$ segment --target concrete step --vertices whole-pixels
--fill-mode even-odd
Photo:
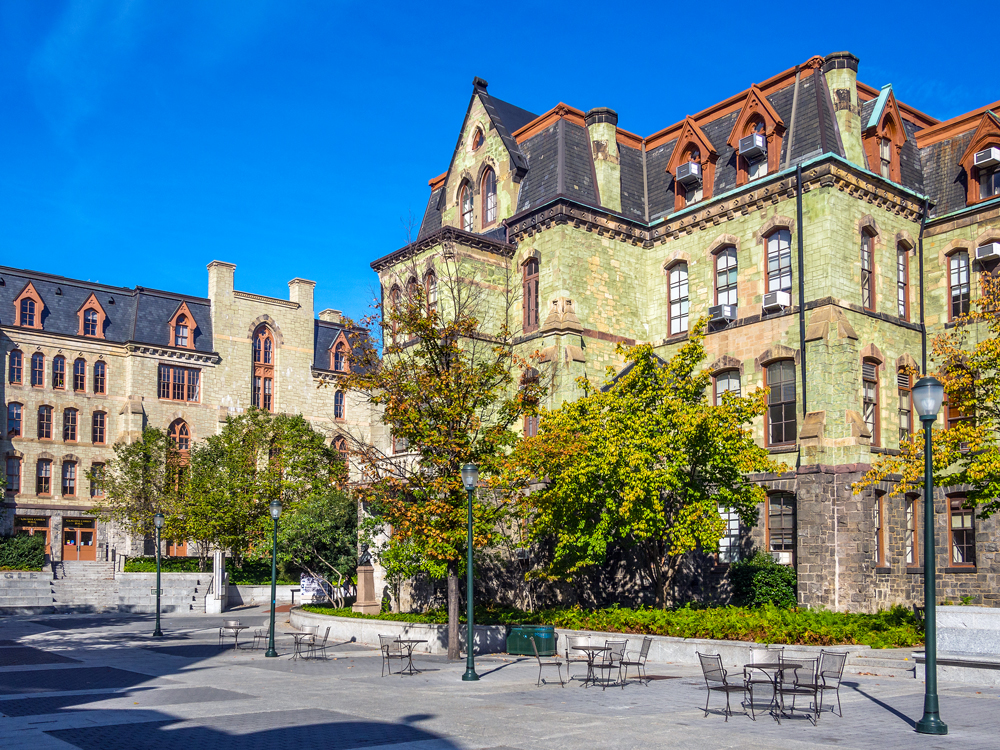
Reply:
[[[873,650],[849,657],[845,666],[845,674],[852,674],[873,675],[891,677],[915,677],[915,662],[912,657],[913,649],[873,649]]]

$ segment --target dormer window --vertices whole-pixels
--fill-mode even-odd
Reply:
[[[104,339],[104,325],[106,317],[105,313],[95,294],[92,293],[77,312],[79,319],[79,324],[78,335]]]
[[[34,300],[30,299],[22,299],[20,305],[20,325],[27,327],[35,327],[35,314],[36,306]]]
[[[346,342],[340,340],[335,346],[332,355],[332,369],[337,372],[349,372],[348,356],[350,349]]]
[[[88,309],[84,311],[84,323],[83,327],[85,336],[96,336],[98,325],[98,316],[96,311],[92,309]]]
[[[175,328],[175,346],[182,347],[188,347],[188,328],[186,316],[182,315],[178,317]]]
[[[1000,119],[991,111],[986,111],[982,117],[973,135],[959,161],[966,174],[967,192],[967,205],[972,205],[978,202],[1000,196]]]
[[[687,117],[682,127],[673,153],[665,169],[674,176],[675,210],[680,210],[703,199],[711,198],[714,181],[714,168],[718,155],[712,143],[691,118]]]
[[[173,317],[168,324],[171,339],[170,344],[175,347],[181,348],[194,349],[193,342],[196,323],[186,303],[181,303],[175,312]]]
[[[978,178],[980,197],[983,200],[1000,195],[1000,147],[992,146],[975,154],[974,161]]]
[[[42,329],[42,314],[44,310],[44,305],[41,298],[32,282],[28,282],[18,296],[13,300],[15,319],[15,324],[21,327],[38,329]]]
[[[683,186],[685,201],[686,205],[702,200],[704,195],[703,184],[700,174],[700,170],[693,167],[688,167],[690,178]],[[696,167],[700,167],[701,157],[701,151],[696,147],[691,147],[686,155],[685,162],[696,165]]]
[[[737,117],[726,143],[737,152],[737,166],[736,185],[740,186],[764,177],[779,170],[782,147],[782,139],[785,128],[783,121],[768,99],[755,84],[750,89]]]
[[[891,178],[891,167],[892,163],[891,152],[891,142],[888,138],[882,137],[879,142],[880,154],[880,174],[887,179]]]
[[[900,166],[900,152],[907,139],[900,113],[890,85],[886,85],[882,90],[872,109],[869,119],[862,132],[863,146],[869,170],[878,174],[882,177],[897,183],[901,181]]]
[[[765,133],[765,125],[763,120],[758,119],[752,125],[751,131],[746,138],[740,140],[740,150],[748,165],[748,180],[754,180],[766,176],[768,169],[768,162],[767,145]]]

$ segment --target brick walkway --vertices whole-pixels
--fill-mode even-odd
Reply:
[[[941,683],[942,714],[952,733],[946,738],[932,738],[914,734],[912,724],[921,714],[923,685],[914,679],[846,676],[842,693],[844,719],[825,713],[815,727],[801,715],[778,723],[765,714],[755,722],[739,713],[726,722],[718,712],[703,718],[704,686],[696,665],[650,664],[651,684],[606,689],[583,688],[576,678],[563,689],[557,683],[535,688],[537,669],[532,660],[502,657],[478,658],[479,683],[460,682],[465,663],[450,663],[441,656],[417,656],[420,675],[382,677],[379,652],[352,644],[333,644],[328,661],[291,661],[291,639],[285,634],[277,639],[281,659],[264,659],[262,651],[218,650],[217,629],[223,617],[203,615],[163,619],[164,639],[152,641],[149,615],[0,618],[0,746],[6,750],[228,750],[318,747],[323,749],[378,748],[405,750],[499,750],[678,747],[691,748],[877,748],[881,750],[933,748],[992,749],[1000,745],[1000,689]],[[265,610],[241,610],[237,616],[246,624],[263,625]]]

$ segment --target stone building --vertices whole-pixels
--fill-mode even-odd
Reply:
[[[107,560],[116,555],[143,554],[142,540],[127,539],[87,514],[102,490],[87,479],[87,471],[108,461],[115,443],[137,439],[146,425],[165,429],[180,450],[220,430],[226,418],[253,405],[278,413],[300,413],[339,446],[346,439],[373,440],[370,408],[336,383],[349,368],[350,342],[339,310],[313,311],[314,281],[290,280],[288,301],[234,289],[234,264],[214,261],[208,265],[208,297],[202,298],[144,288],[121,288],[70,279],[39,272],[0,267],[0,344],[5,362],[1,395],[5,425],[0,450],[5,460],[6,483],[0,532],[22,529],[44,530],[53,560]],[[165,554],[187,554],[185,541],[166,542]]]
[[[996,267],[1000,245],[1000,102],[942,122],[901,102],[890,84],[875,88],[857,80],[858,58],[846,52],[810,59],[644,138],[618,127],[618,113],[604,107],[583,112],[561,103],[539,116],[496,99],[478,77],[447,171],[430,181],[430,196],[416,241],[372,263],[386,295],[396,294],[455,257],[482,269],[512,268],[523,288],[519,345],[523,354],[538,350],[555,377],[548,406],[579,396],[577,376],[601,382],[607,367],[621,368],[614,349],[618,343],[651,342],[660,356],[669,358],[698,316],[710,316],[707,365],[714,378],[713,399],[725,391],[770,386],[768,414],[754,426],[756,437],[787,468],[782,474],[754,477],[770,490],[757,527],[743,530],[735,517],[704,580],[723,578],[727,563],[752,544],[798,569],[800,603],[853,611],[922,601],[922,498],[853,493],[851,487],[879,453],[897,452],[901,438],[919,426],[910,405],[911,369],[926,373],[928,340],[951,326],[977,293],[975,274]],[[941,600],[968,596],[985,605],[1000,605],[997,524],[962,508],[962,488],[950,487],[935,496]],[[964,415],[944,413],[948,423]]]

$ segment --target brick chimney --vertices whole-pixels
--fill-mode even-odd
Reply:
[[[342,311],[328,308],[322,311],[318,314],[318,318],[322,321],[327,322],[338,323],[338,324],[342,322]]]

